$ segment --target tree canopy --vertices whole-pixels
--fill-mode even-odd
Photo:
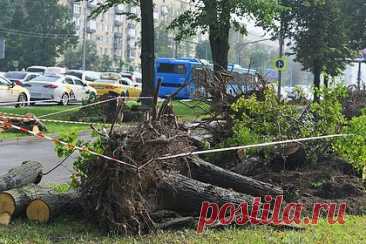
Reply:
[[[6,40],[6,58],[0,61],[1,68],[5,69],[24,68],[33,65],[43,65],[48,66],[56,64],[56,58],[63,54],[66,48],[77,43],[77,39],[75,35],[74,26],[68,10],[66,7],[59,5],[57,0],[47,0],[29,1],[15,0],[10,4],[1,0],[2,12],[11,15],[7,17],[8,21],[3,24],[1,28]]]
[[[255,20],[255,22],[259,25],[267,26],[272,24],[272,20],[279,12],[279,6],[276,0],[198,0],[192,2],[192,7],[174,20],[169,28],[178,30],[176,38],[179,40],[194,35],[199,32],[204,33],[208,32],[210,41],[215,71],[226,70],[228,63],[228,53],[230,48],[229,43],[229,34],[231,27],[245,35],[247,32],[246,24],[249,19]]]
[[[290,45],[296,56],[296,61],[298,61],[303,65],[305,70],[311,71],[314,75],[314,86],[318,88],[321,82],[321,75],[324,71],[327,75],[334,76],[339,75],[346,67],[350,59],[354,58],[364,41],[366,20],[361,17],[366,14],[360,11],[356,11],[357,7],[361,8],[365,8],[364,1],[360,0],[353,1],[343,0],[301,0],[297,1],[287,0],[283,0],[282,3],[289,8],[282,16],[285,29],[284,31],[285,35],[291,41]]]

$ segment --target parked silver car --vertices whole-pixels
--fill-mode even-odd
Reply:
[[[28,82],[33,79],[39,76],[41,74],[28,72],[20,71],[11,71],[4,74],[4,76],[8,79],[13,82],[17,85],[22,86],[24,85],[24,83]]]

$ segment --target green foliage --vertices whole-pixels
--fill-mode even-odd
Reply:
[[[284,0],[282,1],[289,9],[282,16],[284,32],[285,36],[295,43],[291,46],[296,55],[296,61],[299,61],[304,67],[304,69],[313,72],[315,76],[315,86],[319,86],[321,72],[325,71],[332,76],[336,76],[345,69],[347,62],[346,60],[354,57],[355,53],[351,45],[354,41],[352,32],[356,32],[350,28],[351,17],[353,13],[347,12],[345,6],[346,2],[353,2],[348,0],[304,0],[296,1]],[[364,32],[364,26],[359,25],[357,32]]]
[[[353,118],[347,125],[344,130],[343,133],[354,135],[349,137],[348,137],[337,140],[334,144],[335,149],[337,153],[348,160],[355,168],[361,172],[366,169],[366,115],[361,116]]]
[[[59,5],[57,0],[48,0],[26,1],[16,0],[10,5],[6,3],[2,12],[5,13],[13,13],[7,17],[8,21],[2,27],[5,34],[6,44],[6,58],[0,61],[0,67],[3,69],[13,69],[17,68],[21,69],[33,65],[41,65],[50,66],[55,65],[57,57],[64,53],[65,49],[77,43],[77,38],[75,35],[74,25],[68,9],[61,5]]]
[[[232,105],[232,110],[234,122],[233,133],[233,137],[226,142],[231,145],[244,145],[268,142],[290,138],[295,138],[299,132],[294,118],[298,117],[298,113],[295,107],[284,103],[279,102],[274,91],[270,89],[265,92],[264,99],[261,101],[254,95],[248,99],[244,98],[240,98],[237,102]],[[252,150],[248,152],[249,155],[257,152]]]
[[[83,53],[81,44],[80,44],[75,48],[76,47],[71,47],[66,50],[64,54],[64,60],[59,64],[61,65],[67,67],[71,69],[80,69],[82,66],[82,53]],[[86,69],[89,70],[97,70],[99,66],[100,63],[100,59],[97,53],[96,43],[88,40],[86,42]]]
[[[77,146],[82,148],[86,148],[92,151],[102,154],[104,153],[104,149],[101,138],[94,135],[96,139],[92,142],[85,142],[79,139],[78,138],[78,133],[74,132],[69,132],[60,136],[60,140],[65,142],[71,145]],[[95,156],[86,151],[81,151],[80,155],[76,161],[74,162],[73,166],[75,173],[71,176],[72,181],[71,183],[71,187],[76,188],[79,186],[80,182],[86,175],[85,173],[87,169],[87,165],[88,161],[95,158]],[[74,152],[74,147],[67,147],[58,143],[55,147],[55,150],[59,158],[63,158],[69,155]]]
[[[64,184],[52,184],[51,183],[50,188],[53,190],[59,193],[66,193],[71,189],[71,185],[67,183],[62,183]]]
[[[229,33],[231,28],[243,34],[247,34],[247,29],[245,24],[248,18],[254,19],[258,25],[266,26],[270,26],[274,17],[278,14],[280,9],[277,0],[200,0],[191,2],[191,8],[183,13],[172,22],[169,28],[176,30],[176,39],[181,40],[188,37],[196,35],[198,33],[208,33],[213,57],[214,69],[216,71],[227,69],[229,47]]]
[[[156,57],[166,57],[171,58],[169,57],[174,57],[175,53],[174,47],[175,43],[173,38],[171,38],[168,32],[167,28],[168,27],[163,24],[158,26],[155,29],[155,43],[159,43],[158,44],[155,49]]]
[[[342,102],[347,92],[346,87],[338,87],[333,89],[322,88],[318,91],[322,99],[320,103],[314,103],[309,106],[304,113],[300,113],[298,107],[287,103],[279,102],[273,90],[267,90],[263,100],[258,100],[255,95],[248,99],[242,98],[232,105],[232,111],[234,122],[233,131],[233,135],[226,143],[230,145],[244,145],[291,139],[328,135],[340,133],[346,121],[342,113]],[[328,152],[329,145],[323,141],[304,143],[309,161],[316,161],[319,155],[323,155]],[[273,148],[267,148],[262,151],[265,157],[270,157],[273,152]],[[251,150],[246,153],[249,155],[259,153],[255,150]]]
[[[306,98],[306,94],[303,88],[299,86],[294,86],[293,89],[293,93],[294,97],[292,98],[293,102],[295,102],[299,104],[301,104],[305,103],[307,99]]]
[[[212,54],[209,41],[205,40],[198,43],[196,47],[196,57],[200,59],[205,59],[211,61],[212,61]]]

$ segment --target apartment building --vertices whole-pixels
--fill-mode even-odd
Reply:
[[[112,59],[114,64],[115,68],[120,68],[122,63],[125,69],[132,67],[139,70],[141,62],[140,57],[141,35],[141,27],[140,23],[134,20],[129,20],[123,13],[129,12],[140,16],[140,11],[139,7],[126,5],[118,5],[95,18],[87,18],[96,7],[101,0],[95,0],[81,1],[77,2],[73,0],[59,0],[61,4],[69,7],[72,14],[78,36],[82,41],[84,37],[84,25],[85,27],[85,38],[96,43],[98,56],[106,55]],[[157,26],[163,23],[167,25],[177,16],[189,7],[189,0],[154,0],[154,17],[155,25]],[[175,37],[171,36],[172,40]]]

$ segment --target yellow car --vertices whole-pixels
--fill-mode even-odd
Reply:
[[[0,75],[0,104],[13,103],[20,102],[16,104],[13,104],[17,107],[20,107],[29,105],[30,101],[30,94],[28,90],[20,86],[16,85],[4,77]]]
[[[134,86],[132,85],[132,81],[126,78],[121,77],[119,74],[113,73],[104,73],[106,74],[102,74],[102,78],[94,82],[90,82],[89,85],[97,90],[97,95],[100,96],[107,95],[107,94],[119,96],[132,97],[137,98],[140,96],[141,92],[141,88],[138,86]]]

